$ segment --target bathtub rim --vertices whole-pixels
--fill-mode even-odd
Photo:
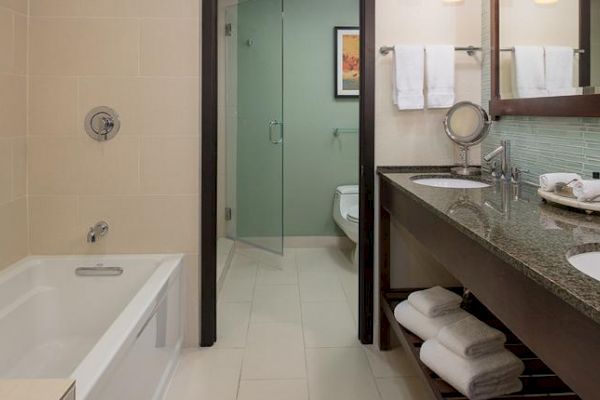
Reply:
[[[162,289],[168,282],[178,268],[181,277],[183,273],[184,253],[174,253],[172,254],[144,254],[76,255],[70,255],[28,256],[0,271],[0,284],[25,271],[32,268],[42,266],[44,260],[125,260],[130,261],[141,260],[154,261],[158,263],[156,268],[121,311],[116,318],[102,334],[99,339],[67,378],[73,378],[76,383],[77,399],[85,399],[92,391],[124,350],[136,340],[135,335],[150,315]],[[183,318],[183,307],[180,311]]]

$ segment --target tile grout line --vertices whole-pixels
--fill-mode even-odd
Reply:
[[[305,377],[306,375],[305,384],[307,392],[307,400],[311,398],[309,373],[308,362],[308,357],[305,334],[304,325],[304,311],[302,305],[303,304],[302,297],[302,293],[300,289],[300,267],[298,263],[297,256],[297,252],[298,251],[294,250],[294,262],[296,269],[296,274],[297,288],[299,297],[300,305],[300,325],[303,341],[304,353]]]
[[[253,264],[256,268],[253,279],[252,299],[250,302],[250,308],[246,330],[242,359],[240,367],[238,383],[237,382],[236,400],[238,399],[240,391],[242,379],[243,377],[244,363],[246,359],[248,344],[248,339],[254,305],[255,296],[256,288],[256,281],[258,273],[258,269],[260,268],[260,262],[256,265],[256,260],[252,260]],[[228,276],[231,271],[231,268],[228,272]],[[241,255],[238,252],[237,255]]]

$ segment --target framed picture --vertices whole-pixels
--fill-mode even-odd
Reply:
[[[334,27],[335,37],[335,55],[336,59],[335,66],[335,96],[339,98],[346,97],[359,97],[360,77],[359,72],[360,60],[360,32],[358,27]]]

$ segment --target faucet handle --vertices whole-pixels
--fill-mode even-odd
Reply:
[[[511,181],[516,184],[520,183],[521,179],[522,173],[527,173],[530,171],[528,170],[523,170],[516,166],[511,168]]]

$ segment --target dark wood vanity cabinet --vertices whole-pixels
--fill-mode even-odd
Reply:
[[[504,325],[571,388],[583,399],[600,399],[600,325],[530,278],[505,259],[505,255],[479,243],[461,227],[435,211],[431,206],[380,173],[379,275],[380,293],[380,344],[382,349],[388,349],[390,344],[390,326],[394,323],[390,302],[398,293],[390,285],[390,247],[395,245],[389,241],[391,223],[400,225],[425,246],[432,256],[483,304]],[[543,393],[550,388],[538,388]],[[560,398],[579,398],[575,395]],[[395,263],[394,268],[403,268]],[[401,328],[393,326],[396,331]]]

